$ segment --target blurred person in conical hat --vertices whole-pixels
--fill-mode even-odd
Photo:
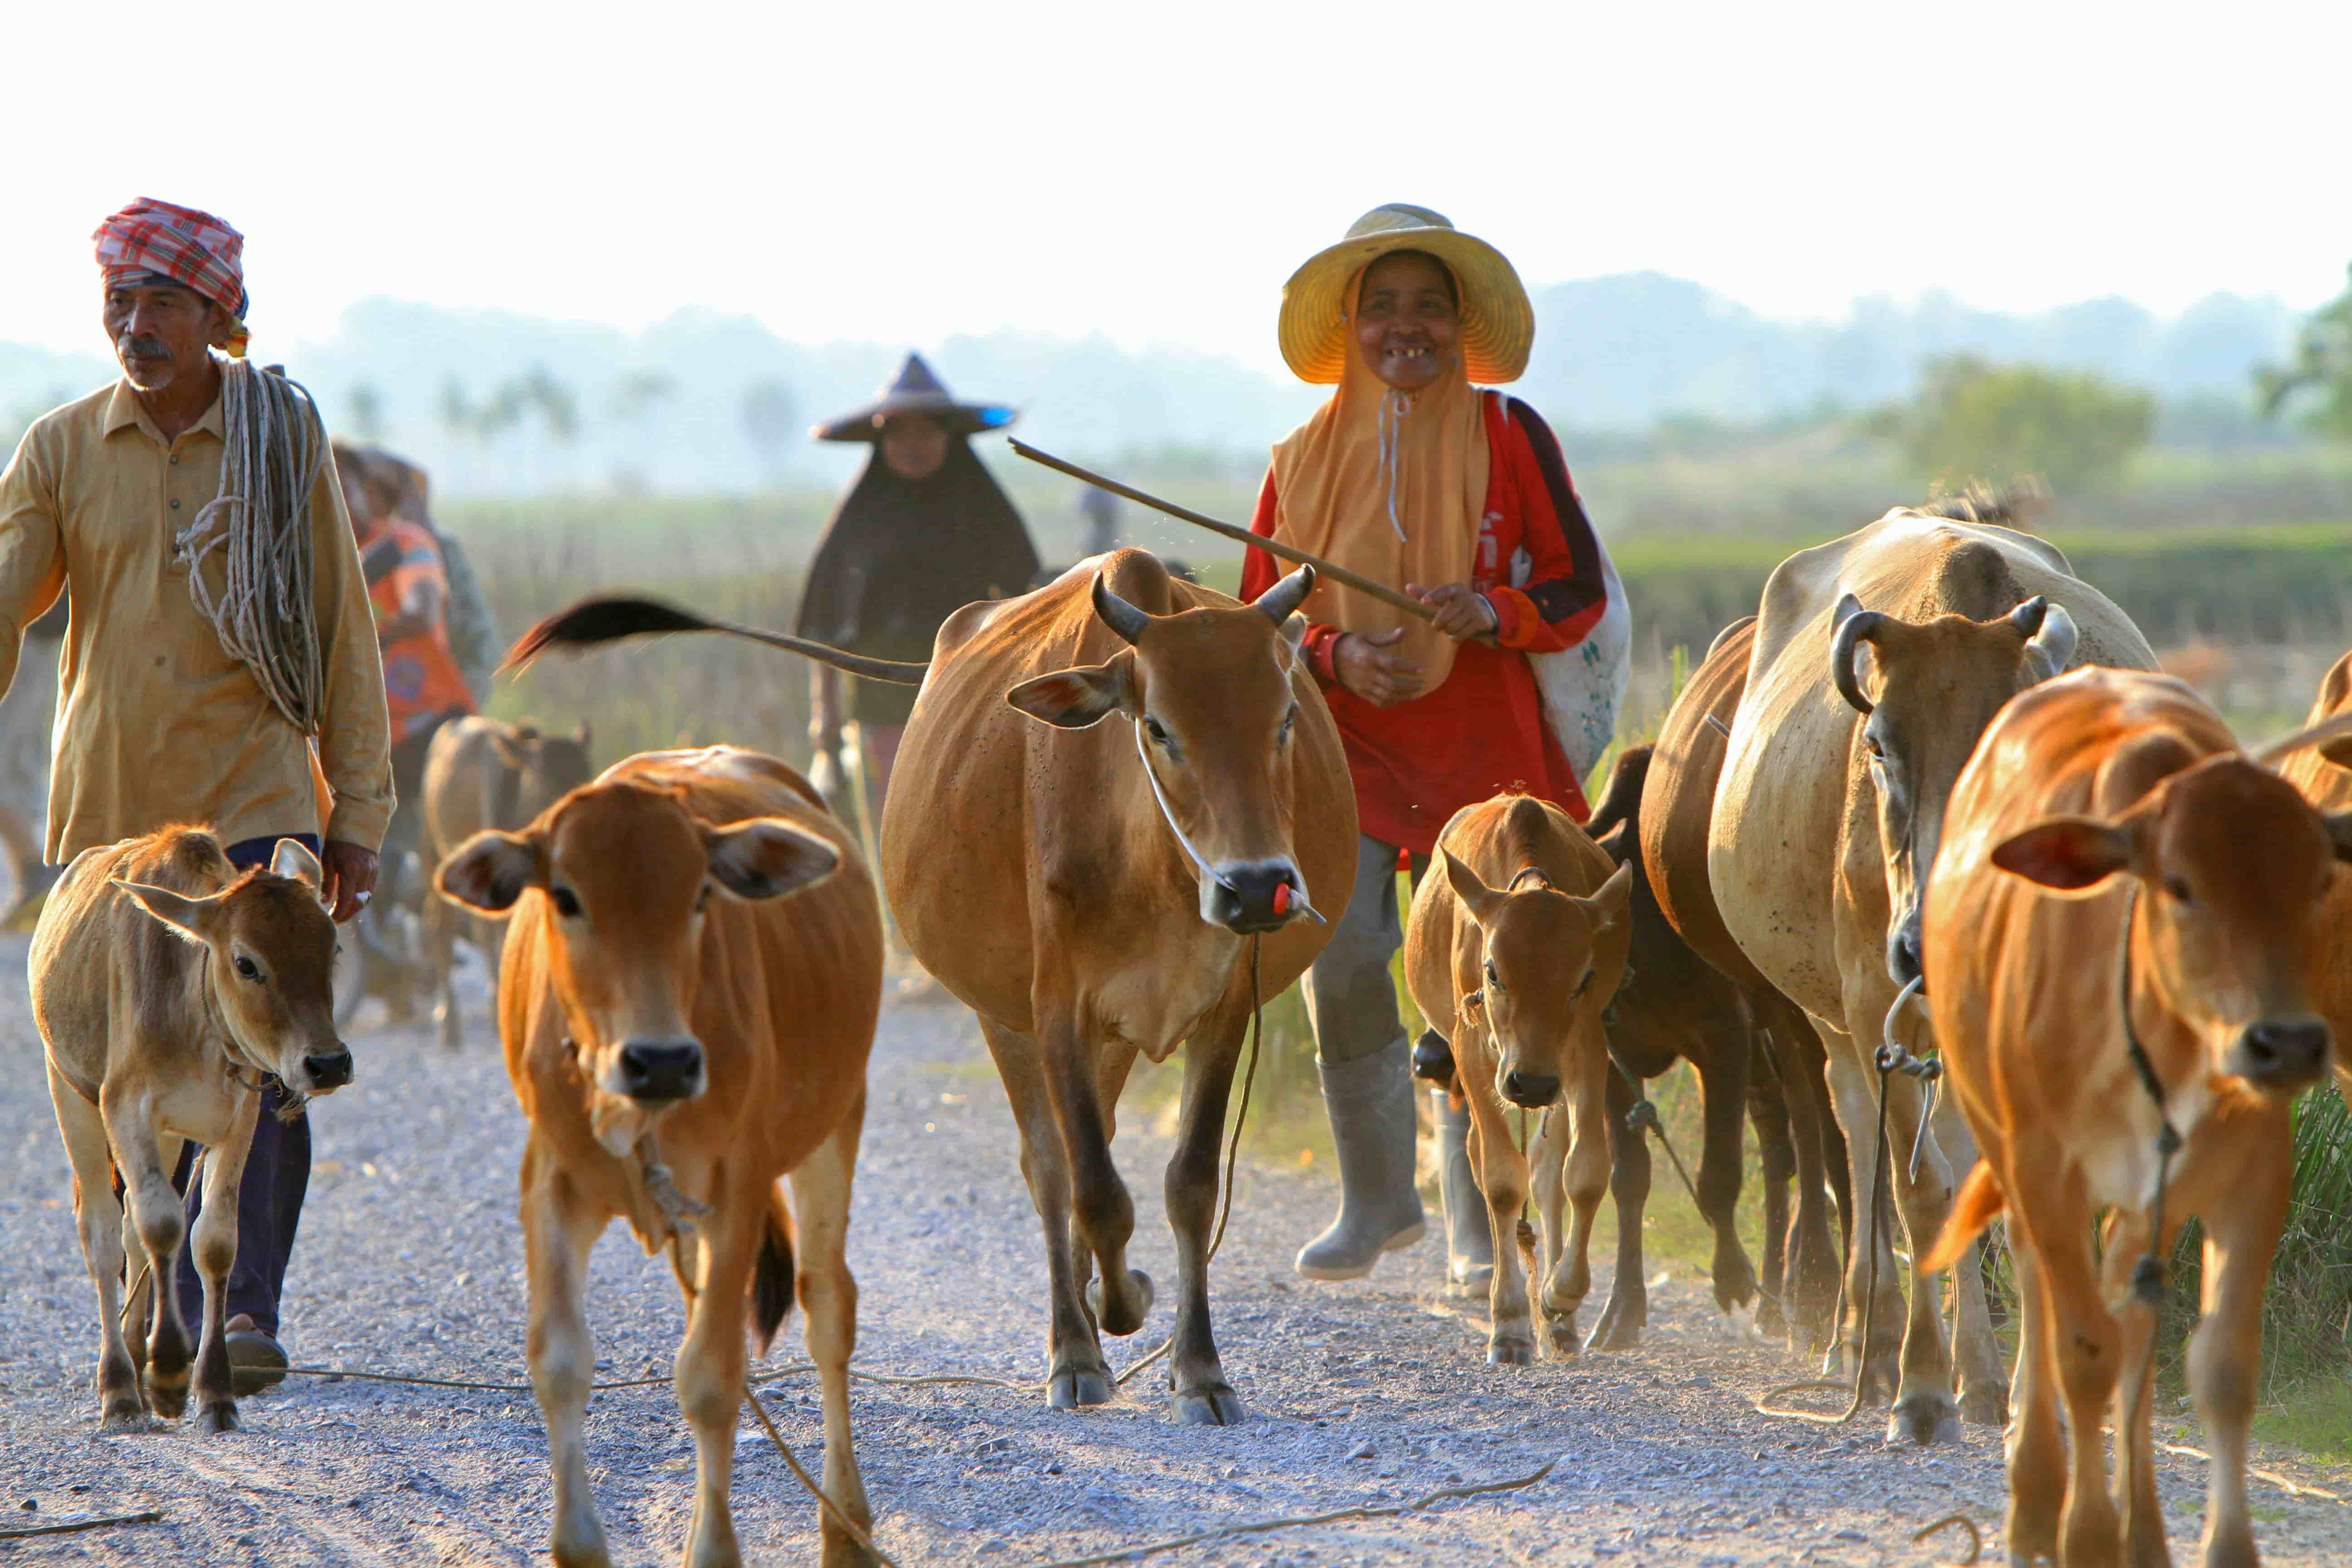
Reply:
[[[798,616],[798,635],[877,658],[917,662],[929,660],[940,624],[965,604],[1024,593],[1039,570],[1039,559],[1021,517],[969,445],[971,437],[1009,426],[1015,411],[1003,405],[961,403],[953,397],[919,354],[911,353],[875,403],[814,428],[817,440],[870,443],[874,453],[832,518],[812,560]],[[864,742],[868,811],[876,822],[917,687],[847,679],[826,666],[812,666],[812,729],[822,784],[838,773],[843,722],[855,717]]]
[[[394,514],[421,527],[437,545],[446,580],[446,629],[449,645],[478,710],[488,709],[495,673],[506,649],[498,633],[495,616],[463,540],[441,528],[431,511],[429,475],[418,464],[383,447],[371,445],[353,448],[365,462],[387,476]],[[342,467],[344,447],[338,446],[338,464]]]
[[[143,198],[108,216],[93,234],[103,329],[122,368],[121,379],[36,421],[0,479],[0,689],[48,673],[22,668],[28,629],[66,594],[72,605],[56,675],[58,689],[45,853],[49,863],[180,823],[205,826],[238,868],[268,866],[281,839],[299,840],[320,861],[334,920],[348,923],[373,894],[379,848],[393,806],[386,710],[373,617],[325,430],[308,397],[281,375],[249,365],[242,234],[215,215]],[[239,1395],[284,1377],[278,1306],[307,1187],[312,1138],[308,1115],[268,1079],[239,1190],[236,1255],[227,1280],[227,1348]],[[250,616],[227,591],[227,557],[308,563],[309,599],[264,592]],[[184,1193],[191,1237],[202,1205],[193,1142],[184,1144],[173,1184]],[[178,1273],[184,1319],[202,1322],[201,1279],[184,1243]]]
[[[1414,1183],[1416,1120],[1410,1056],[1389,969],[1402,937],[1395,879],[1402,861],[1418,879],[1447,820],[1460,808],[1515,788],[1586,817],[1581,782],[1612,735],[1630,642],[1622,590],[1580,504],[1555,436],[1528,405],[1475,384],[1513,381],[1524,371],[1535,330],[1530,300],[1503,253],[1426,208],[1394,203],[1371,211],[1296,270],[1284,289],[1277,329],[1285,360],[1303,381],[1336,387],[1331,399],[1275,447],[1253,528],[1416,597],[1436,613],[1425,623],[1326,576],[1307,601],[1304,652],[1339,723],[1356,789],[1362,836],[1356,882],[1331,939],[1304,983],[1342,1183],[1339,1215],[1298,1253],[1297,1271],[1312,1279],[1366,1276],[1381,1253],[1419,1240],[1425,1220]],[[1451,1284],[1482,1293],[1493,1268],[1485,1206],[1470,1177],[1466,1114],[1437,1097]],[[1242,596],[1255,598],[1286,568],[1265,551],[1247,552]]]

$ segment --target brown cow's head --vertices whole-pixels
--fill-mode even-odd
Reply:
[[[2037,595],[1989,622],[1949,614],[1916,625],[1864,608],[1848,593],[1835,607],[1831,673],[1837,689],[1865,721],[1859,728],[1859,746],[1875,791],[1889,909],[1886,962],[1892,979],[1905,985],[1920,974],[1920,922],[1926,876],[1937,853],[1946,805],[1960,773],[1993,715],[2016,693],[2065,670],[2076,649],[2077,628],[2064,609]],[[1860,658],[1869,649],[1875,694],[1866,695]]]
[[[1552,1104],[1570,1072],[1607,1048],[1601,1015],[1623,979],[1625,941],[1603,942],[1603,932],[1625,928],[1631,887],[1631,867],[1620,865],[1591,897],[1580,897],[1523,883],[1518,890],[1496,890],[1442,846],[1439,851],[1451,889],[1480,934],[1481,986],[1464,1000],[1481,1011],[1496,1056],[1496,1091],[1509,1102],[1532,1109]]]
[[[436,884],[443,895],[481,914],[505,914],[530,890],[548,900],[548,975],[562,1007],[583,1076],[597,1092],[651,1109],[694,1097],[707,1086],[702,1047],[690,1029],[705,911],[711,898],[771,899],[811,887],[834,873],[839,858],[833,845],[786,820],[759,817],[717,827],[698,821],[677,795],[630,781],[578,789],[521,832],[484,831],[457,847],[436,871]]]
[[[2307,995],[2306,978],[2317,958],[2320,907],[2337,860],[2352,860],[2352,812],[2321,815],[2278,774],[2235,753],[2207,758],[2169,775],[2116,820],[2063,816],[2035,824],[1995,847],[1994,865],[2059,892],[2087,893],[2118,872],[2137,877],[2136,994],[2154,994],[2204,1042],[2210,1068],[2273,1094],[2290,1094],[2315,1080],[2328,1067],[2332,1035]],[[2139,744],[2179,747],[2179,742],[2158,735]]]
[[[1305,624],[1291,619],[1315,581],[1312,568],[1302,568],[1270,587],[1252,607],[1192,609],[1166,616],[1151,616],[1114,594],[1099,573],[1093,581],[1095,614],[1129,645],[1106,663],[1035,677],[1011,689],[1007,701],[1028,715],[1060,727],[1083,730],[1118,712],[1135,722],[1139,759],[1162,803],[1162,813],[1193,864],[1201,919],[1242,934],[1274,931],[1307,910],[1307,890],[1291,847],[1291,742],[1299,704],[1292,679]]]
[[[571,791],[589,783],[595,774],[590,753],[590,728],[584,720],[572,737],[547,734],[529,721],[514,726],[498,726],[488,731],[491,747],[512,778],[512,815],[502,812],[498,820],[519,822],[530,820]]]
[[[336,929],[320,900],[322,868],[306,847],[294,839],[280,839],[268,871],[253,870],[213,895],[194,897],[159,887],[120,881],[113,883],[158,921],[206,952],[207,981],[226,1032],[228,1048],[249,1070],[275,1075],[297,1099],[328,1093],[353,1079],[353,1057],[336,1034],[331,977],[337,942]]]

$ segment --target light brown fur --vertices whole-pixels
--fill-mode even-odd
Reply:
[[[521,834],[480,833],[440,867],[441,890],[485,912],[512,908],[498,1006],[509,1071],[530,1126],[521,1169],[521,1208],[530,1277],[529,1364],[550,1437],[555,1484],[554,1560],[569,1568],[610,1562],[589,1487],[581,1428],[595,1364],[583,1309],[588,1252],[614,1216],[625,1217],[648,1250],[669,1245],[689,1311],[675,1385],[698,1447],[696,1504],[685,1556],[689,1568],[722,1568],[740,1562],[728,1500],[750,1331],[762,1345],[794,1293],[807,1310],[806,1338],[823,1388],[825,1493],[863,1526],[871,1517],[852,1450],[846,1388],[857,1298],[843,1253],[882,970],[878,903],[855,840],[791,768],[756,752],[720,748],[633,756],[548,808]],[[632,1044],[699,1046],[700,1091],[648,1103],[624,1089]],[[828,1513],[823,1559],[832,1568],[866,1560]],[[576,900],[577,917],[558,914],[557,898]],[[789,1210],[776,1185],[789,1175]]]
[[[2338,878],[2330,894],[2322,917],[2326,929],[2320,950],[2326,956],[2313,981],[2318,1007],[2334,1027],[2339,1044],[2335,1068],[2336,1086],[2347,1108],[2352,1110],[2352,1054],[2343,1043],[2352,1040],[2352,878]],[[2283,760],[2280,771],[2316,808],[2331,812],[2352,807],[2352,740],[2341,739],[2298,752]],[[2306,721],[2311,724],[2352,710],[2352,653],[2347,653],[2327,670]]]
[[[1181,755],[1152,743],[1172,812],[1212,860],[1290,856],[1312,898],[1334,919],[1348,899],[1358,844],[1353,799],[1336,727],[1291,639],[1261,611],[1172,576],[1148,552],[1126,549],[1079,565],[1055,583],[1021,597],[965,606],[942,626],[892,774],[880,832],[885,885],[901,933],[928,971],[978,1014],[1022,1133],[1022,1164],[1046,1237],[1050,1289],[1050,1398],[1057,1405],[1100,1403],[1111,1391],[1098,1332],[1135,1333],[1150,1303],[1150,1282],[1126,1264],[1133,1205],[1108,1153],[1118,1095],[1138,1053],[1160,1060],[1186,1045],[1181,1123],[1165,1185],[1181,1278],[1170,1376],[1182,1419],[1222,1423],[1242,1413],[1217,1356],[1207,1310],[1207,1258],[1227,1099],[1251,1011],[1250,940],[1204,918],[1198,879],[1156,805],[1136,745],[1145,715],[1162,724]],[[1297,977],[1326,942],[1328,928],[1298,917],[1262,940],[1262,994],[1271,999]],[[1089,598],[1097,572],[1108,589],[1153,619],[1132,647],[1105,622]],[[1071,712],[1089,690],[1118,693],[1117,705],[1089,727],[1062,727],[1032,715]]]
[[[1542,1272],[1543,1345],[1561,1358],[1577,1350],[1576,1313],[1590,1290],[1589,1240],[1612,1163],[1606,1118],[1610,1059],[1600,1017],[1623,978],[1630,935],[1630,868],[1618,867],[1564,812],[1531,796],[1505,795],[1458,811],[1438,837],[1439,861],[1415,891],[1405,939],[1405,973],[1417,1007],[1432,1020],[1445,1020],[1455,1055],[1457,1084],[1471,1110],[1471,1168],[1487,1205],[1494,1247],[1489,1361],[1508,1365],[1531,1363],[1538,1342],[1519,1262],[1519,1216],[1532,1177],[1543,1236],[1526,1262]],[[1524,1153],[1513,1144],[1509,1112],[1528,1103],[1507,1089],[1533,1079],[1542,1098],[1540,1130]],[[1561,1236],[1562,1187],[1574,1214],[1568,1235]]]
[[[181,1198],[170,1183],[184,1139],[206,1146],[202,1210],[191,1247],[202,1280],[205,1320],[194,1358],[194,1388],[205,1427],[217,1432],[237,1425],[225,1335],[225,1282],[236,1253],[237,1191],[257,1115],[261,1073],[276,1073],[297,1097],[324,1093],[348,1079],[349,1057],[335,1037],[330,994],[335,929],[319,901],[319,865],[299,843],[281,842],[273,871],[236,874],[211,833],[174,826],[79,855],[49,895],[34,936],[28,968],[33,1015],[46,1045],[49,1089],[73,1169],[76,1215],[101,1317],[100,1392],[107,1426],[136,1425],[148,1410],[176,1417],[190,1394],[190,1353],[175,1292],[178,1256],[186,1229]],[[127,1249],[140,1254],[125,1328],[120,1297]],[[311,1069],[341,1054],[341,1072],[322,1082]],[[131,1223],[112,1183],[121,1171]]]
[[[2169,1562],[2153,1473],[2147,1374],[2153,1312],[2128,1297],[2134,1264],[2193,1215],[2205,1224],[2203,1319],[2190,1344],[2189,1379],[2211,1452],[2203,1559],[2210,1568],[2245,1568],[2257,1561],[2244,1490],[2247,1427],[2259,1375],[2261,1300],[2293,1182],[2289,1099],[2325,1070],[2325,1037],[2306,985],[2337,860],[2352,844],[2352,815],[2324,820],[2279,775],[2243,758],[2219,717],[2182,684],[2161,676],[2105,669],[2078,671],[2019,696],[1991,724],[1955,787],[1926,912],[1928,994],[1953,1094],[1984,1155],[1925,1268],[1946,1266],[1994,1212],[2005,1209],[2024,1319],[2012,1392],[2008,1547],[2019,1563],[2052,1557],[2070,1568],[2153,1568]],[[2186,1141],[2170,1164],[2161,1238],[2148,1236],[2158,1176],[2158,1109],[2134,1071],[2124,1021],[2125,997],[2164,1094],[2162,1112]],[[2264,1057],[2256,1030],[2294,1030],[2300,1050]],[[2117,1459],[2112,1500],[2099,1432],[2112,1415]],[[2062,1441],[2056,1405],[2063,1395],[2073,1450]],[[2104,1262],[2093,1231],[2105,1209]]]

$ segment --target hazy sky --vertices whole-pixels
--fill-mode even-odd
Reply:
[[[952,4],[511,7],[242,5],[224,12],[20,6],[8,21],[6,241],[0,248],[0,338],[99,349],[89,233],[102,216],[139,194],[211,208],[247,231],[257,348],[327,331],[346,303],[371,293],[643,325],[686,304],[751,312],[789,338],[909,340],[1006,326],[1192,344],[1271,367],[1277,291],[1292,268],[1370,205],[1401,199],[1435,207],[1504,248],[1531,284],[1642,268],[1690,277],[1771,314],[1839,315],[1853,296],[1945,288],[1979,305],[2020,310],[2115,292],[2170,310],[2218,288],[2316,303],[2342,287],[2352,238],[2342,67],[2352,55],[2352,5],[2311,4],[1645,5]]]

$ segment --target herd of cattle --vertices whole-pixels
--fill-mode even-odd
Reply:
[[[1898,511],[1779,566],[1754,616],[1725,630],[1648,746],[1622,756],[1589,824],[1511,795],[1457,814],[1412,903],[1405,973],[1431,1030],[1415,1065],[1465,1099],[1495,1240],[1490,1360],[1573,1354],[1601,1197],[1619,1205],[1616,1285],[1585,1344],[1634,1343],[1645,1316],[1639,1250],[1649,1156],[1628,1120],[1640,1081],[1687,1058],[1701,1075],[1706,1137],[1696,1194],[1714,1232],[1717,1299],[1850,1358],[1858,1398],[1890,1404],[1889,1436],[1935,1444],[1969,1421],[2010,1424],[2011,1560],[2139,1565],[2167,1561],[2149,1457],[2150,1254],[2193,1215],[2207,1233],[2204,1310],[2188,1375],[2212,1447],[2205,1562],[2256,1562],[2243,1482],[2263,1289],[2290,1187],[2289,1100],[2327,1070],[2352,1004],[2352,655],[2331,672],[2305,732],[2250,753],[2191,690],[2162,675],[2131,620],[2033,536],[1958,509]],[[1127,1259],[1135,1211],[1109,1153],[1117,1100],[1134,1062],[1186,1048],[1180,1131],[1164,1181],[1179,1272],[1169,1374],[1178,1420],[1226,1425],[1244,1411],[1219,1358],[1208,1304],[1222,1131],[1253,1010],[1301,975],[1327,937],[1314,900],[1344,901],[1356,857],[1356,813],[1338,731],[1297,652],[1308,568],[1243,605],[1128,549],[1019,598],[966,606],[942,626],[929,667],[846,666],[922,681],[878,827],[879,885],[912,954],[978,1017],[1009,1097],[1046,1247],[1050,1404],[1096,1405],[1114,1393],[1101,1337],[1138,1331],[1155,1289]],[[738,1563],[728,1491],[749,1339],[764,1350],[796,1300],[823,1385],[826,1563],[869,1562],[847,1401],[857,1296],[843,1253],[885,957],[880,898],[856,837],[783,763],[733,747],[636,755],[600,773],[537,769],[488,722],[451,741],[433,819],[436,888],[454,915],[505,922],[495,1013],[529,1133],[521,1171],[531,1379],[550,1433],[559,1564],[608,1562],[580,1435],[595,1363],[583,1302],[588,1250],[615,1215],[672,1258],[690,1313],[675,1383],[698,1452],[688,1564]],[[318,864],[289,842],[268,869],[234,876],[209,834],[181,828],[83,855],[47,904],[32,949],[32,990],[101,1316],[100,1400],[110,1425],[197,1406],[208,1428],[235,1425],[221,1303],[235,1247],[233,1192],[266,1074],[299,1101],[351,1079],[328,995],[335,932],[318,905]],[[639,601],[597,601],[542,624],[516,657],[657,630],[737,630]],[[193,1248],[205,1313],[193,1353],[173,1287],[184,1222],[167,1177],[181,1138],[215,1149]],[[2000,1364],[1975,1237],[2005,1214],[2023,1319],[2013,1382]],[[1768,1248],[1760,1278],[1734,1231],[1744,1114],[1764,1150]],[[1952,1093],[1891,1068],[1936,1047]],[[1882,1181],[1921,1272],[1896,1268]],[[2098,1435],[2112,1407],[2117,1437],[2113,1494]],[[1521,1149],[1510,1114],[1544,1110]]]

